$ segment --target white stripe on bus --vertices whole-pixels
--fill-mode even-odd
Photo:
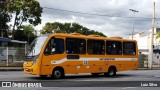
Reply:
[[[65,62],[66,61],[109,61],[111,60],[106,60],[106,58],[105,57],[104,60],[99,60],[104,58],[85,58],[75,59],[70,59],[64,58],[60,60],[53,60],[52,59],[51,64],[60,64]],[[136,60],[136,58],[112,58],[111,59],[115,59],[111,61],[129,61]],[[108,59],[110,59],[110,58],[107,58]]]

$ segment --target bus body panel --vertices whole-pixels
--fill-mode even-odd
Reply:
[[[59,55],[52,55],[50,56],[46,56],[46,59],[43,58],[41,72],[42,75],[46,75],[44,74],[51,75],[52,73],[52,71],[55,67],[60,66],[64,68],[65,74],[69,74],[84,73],[99,73],[106,72],[110,66],[115,66],[117,68],[117,72],[118,71],[133,70],[138,68],[138,61],[137,59],[133,60],[130,60],[133,58],[129,58],[129,60],[123,60],[123,58],[120,62],[120,60],[115,61],[117,60],[99,60],[102,58],[100,58],[97,60],[89,60],[91,59],[87,57],[82,57],[85,58],[85,60],[82,59],[75,60],[71,60],[64,58],[67,56]],[[56,60],[51,59],[52,57],[56,57],[54,59]],[[56,64],[56,61],[60,61],[58,62]],[[87,58],[89,59],[87,60],[86,60]],[[43,57],[45,57],[44,55]],[[54,62],[55,60],[55,64]],[[45,66],[46,65],[48,66]]]

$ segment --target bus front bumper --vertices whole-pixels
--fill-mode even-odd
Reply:
[[[24,67],[23,70],[24,68],[24,73],[29,74],[37,75],[38,73],[39,72],[35,69],[31,67]]]

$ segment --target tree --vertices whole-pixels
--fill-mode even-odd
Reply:
[[[11,16],[7,10],[6,6],[5,8],[6,4],[6,2],[5,4],[6,0],[1,0],[0,3],[0,36],[3,37],[8,37],[7,33],[9,28],[10,27],[6,24],[11,20]]]
[[[75,32],[80,33],[84,35],[89,35],[94,34],[106,37],[103,33],[97,31],[91,30],[77,23],[63,23],[56,22],[52,23],[46,23],[44,27],[40,31],[41,34],[52,33],[74,33]]]
[[[3,14],[1,11],[0,16],[0,36],[3,37],[8,37],[7,33],[9,28],[9,26],[7,24],[9,18],[8,18],[7,14],[3,12]]]
[[[54,23],[46,23],[42,30],[40,32],[41,34],[52,33],[56,32],[57,31],[59,27],[57,26],[61,23],[56,22]]]
[[[31,26],[22,26],[23,30],[24,30],[24,34],[27,36],[28,40],[29,44],[30,42],[30,38],[32,41],[35,37],[34,33],[35,33],[36,30]]]
[[[7,8],[7,12],[10,12],[10,14],[15,15],[14,20],[14,24],[11,26],[13,26],[12,35],[13,40],[14,38],[14,33],[17,31],[15,30],[19,30],[21,29],[24,22],[27,23],[28,23],[35,26],[39,24],[40,22],[41,24],[41,20],[40,16],[41,18],[42,8],[40,6],[39,2],[35,0],[6,0],[6,5],[5,7]]]
[[[36,36],[35,34],[34,34],[36,30],[32,27],[34,26],[28,25],[24,26],[23,24],[22,29],[24,30],[17,30],[17,32],[15,34],[15,39],[18,40],[23,41],[27,41],[29,44],[33,41]]]

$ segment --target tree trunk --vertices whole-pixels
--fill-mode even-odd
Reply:
[[[12,39],[14,39],[15,29],[16,23],[17,21],[18,11],[17,9],[16,14],[13,27],[12,34]]]

